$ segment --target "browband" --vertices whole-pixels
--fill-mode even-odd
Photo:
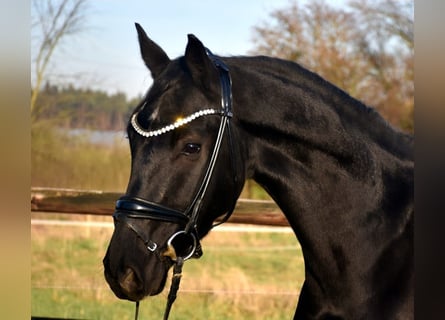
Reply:
[[[174,130],[200,117],[208,115],[221,114],[221,111],[213,109],[203,109],[205,110],[200,110],[184,118],[180,118],[173,123],[156,130],[146,130],[142,128],[139,124],[137,120],[138,112],[134,113],[131,118],[131,124],[137,133],[142,136],[148,138],[158,136],[163,134]]]

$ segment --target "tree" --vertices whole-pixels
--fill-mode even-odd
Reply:
[[[414,127],[413,113],[414,105],[414,34],[413,30],[414,20],[414,12],[413,1],[381,1],[354,0],[350,2],[350,6],[362,20],[361,39],[358,43],[361,52],[374,72],[375,81],[380,84],[380,89],[384,93],[381,103],[377,105],[383,113],[391,120],[407,130],[413,131]]]
[[[45,79],[45,73],[51,58],[55,50],[64,38],[80,32],[83,28],[86,17],[86,0],[32,0],[32,30],[33,40],[35,41],[36,55],[33,59],[34,68],[33,69],[35,79],[32,85],[31,100],[31,114],[34,116],[37,98]]]
[[[331,6],[321,0],[308,2],[304,7],[296,1],[290,3],[289,7],[271,12],[271,21],[255,27],[253,38],[255,46],[254,52],[271,55],[298,62],[364,102],[375,107],[392,123],[406,130],[413,131],[414,86],[413,80],[413,1],[382,0],[376,1],[356,0],[341,8]]]

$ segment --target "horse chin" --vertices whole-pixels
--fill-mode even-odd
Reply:
[[[157,295],[163,291],[167,279],[168,269],[166,265],[157,263],[153,265],[152,264],[141,269],[135,267],[115,268],[111,267],[115,264],[110,263],[109,253],[108,252],[103,261],[104,267],[104,276],[110,288],[118,298],[133,301],[139,301],[148,296],[153,296]]]
[[[128,268],[128,269],[121,273],[116,277],[112,276],[109,272],[105,271],[105,278],[111,289],[118,298],[133,301],[139,301],[143,299],[148,296],[153,296],[157,295],[163,291],[167,278],[167,274],[163,275],[159,275],[158,277],[153,277],[153,281],[146,281],[138,278],[136,274],[132,269]]]

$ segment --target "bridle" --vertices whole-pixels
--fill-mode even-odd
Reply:
[[[133,114],[130,122],[137,133],[147,138],[154,137],[169,132],[202,116],[217,115],[221,117],[215,143],[206,169],[199,188],[187,209],[183,212],[157,204],[141,198],[126,196],[121,197],[116,203],[116,209],[113,215],[114,220],[124,222],[143,242],[147,249],[162,258],[167,257],[173,261],[174,267],[172,282],[163,319],[168,319],[171,307],[175,299],[180,282],[183,263],[190,258],[198,258],[202,256],[202,250],[198,234],[197,226],[201,205],[214,171],[223,139],[227,133],[234,181],[235,185],[238,178],[234,159],[233,140],[230,123],[232,116],[232,99],[231,80],[229,69],[226,64],[206,48],[207,55],[211,60],[218,71],[221,89],[221,110],[207,109],[199,111],[175,123],[154,131],[148,131],[140,127],[137,121],[137,113]],[[133,223],[135,219],[144,219],[174,223],[185,228],[171,235],[166,244],[167,249],[163,252],[159,252],[159,245],[145,236],[144,232],[138,225]],[[227,221],[230,217],[234,209],[236,200],[220,221],[212,225],[212,228]],[[139,302],[137,300],[135,318],[138,319]],[[178,244],[186,244],[185,249],[179,250]]]

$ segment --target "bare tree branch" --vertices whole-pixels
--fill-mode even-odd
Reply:
[[[256,48],[251,53],[271,55],[298,62],[364,102],[377,108],[392,123],[407,130],[413,131],[414,88],[413,83],[413,0],[354,0],[349,2],[347,6],[335,7],[322,0],[316,0],[304,3],[294,0],[287,7],[271,12],[269,20],[254,28],[253,39]]]
[[[52,56],[55,50],[58,46],[64,37],[75,34],[82,30],[86,17],[85,13],[86,9],[86,0],[63,0],[59,1],[51,0],[44,2],[40,0],[32,0],[32,7],[34,16],[32,20],[32,28],[34,32],[39,33],[38,28],[40,29],[40,35],[37,40],[39,43],[37,46],[37,54],[34,63],[35,82],[32,86],[31,101],[31,114],[35,113],[35,107],[38,95],[44,79],[46,70]]]

